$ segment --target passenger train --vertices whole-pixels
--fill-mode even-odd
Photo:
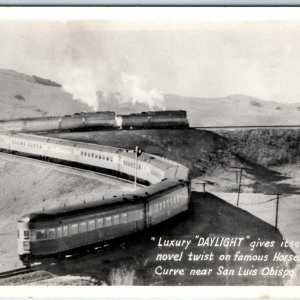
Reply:
[[[157,111],[143,112],[138,114],[120,115],[116,115],[114,112],[109,111],[105,112],[77,113],[73,115],[68,115],[60,117],[47,117],[7,120],[0,121],[0,132],[30,132],[41,131],[74,130],[97,128],[106,129],[131,129],[154,128],[185,128],[189,127],[187,116],[185,111]]]
[[[183,165],[159,156],[143,153],[137,158],[137,153],[129,150],[106,146],[65,140],[22,133],[0,133],[0,150],[40,158],[54,159],[63,162],[69,162],[87,166],[97,167],[104,171],[111,171],[118,175],[125,175],[133,179],[136,173],[138,180],[149,185],[133,192],[129,195],[114,197],[110,199],[100,199],[93,202],[48,210],[25,215],[18,220],[18,253],[21,260],[26,264],[36,257],[66,253],[71,250],[102,242],[145,229],[166,220],[175,215],[188,209],[190,191],[189,174],[189,169]]]

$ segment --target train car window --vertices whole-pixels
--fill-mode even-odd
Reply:
[[[113,218],[113,223],[114,225],[118,225],[120,222],[120,216],[118,215],[114,215]]]
[[[97,221],[97,228],[102,228],[104,225],[103,218],[98,218]]]
[[[87,223],[85,222],[80,222],[79,225],[79,231],[80,233],[88,231],[87,230]]]
[[[92,159],[94,157],[94,153],[92,153],[91,155]]]
[[[112,162],[113,161],[113,157],[110,156],[110,161]]]
[[[153,212],[156,213],[158,209],[158,205],[156,204],[154,204],[153,208]]]
[[[45,239],[47,238],[47,234],[45,229],[40,229],[42,230],[37,230],[36,233],[36,239],[39,240]]]
[[[105,217],[105,226],[111,226],[112,224],[111,216],[107,216],[109,217]]]
[[[153,204],[149,205],[149,213],[152,214],[153,212],[153,205],[151,205]]]
[[[55,228],[51,228],[49,229],[48,230],[48,235],[47,233],[48,239],[52,239],[55,238]]]
[[[68,226],[66,225],[67,226],[63,226],[63,236],[68,236]]]
[[[128,220],[128,214],[126,213],[122,213],[121,216],[121,221],[122,223],[126,223]]]
[[[78,234],[78,224],[72,224],[70,227],[70,235]]]
[[[99,159],[101,159],[101,155],[99,153]]]
[[[56,234],[57,238],[61,238],[62,236],[62,227],[57,227],[56,230]]]
[[[81,153],[82,157],[84,153],[82,150]]]
[[[24,230],[24,239],[29,239],[29,230]]]
[[[88,230],[94,230],[95,228],[95,220],[89,220],[88,223]]]
[[[89,158],[91,154],[88,152],[88,156]]]
[[[98,157],[95,153],[95,157],[97,160]]]
[[[108,157],[107,155],[106,160],[109,161],[109,156]]]
[[[163,201],[162,204],[162,208],[165,209],[166,207],[166,201]]]
[[[20,239],[20,230],[17,230],[17,238]]]

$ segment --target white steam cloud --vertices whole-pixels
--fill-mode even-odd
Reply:
[[[140,104],[148,106],[151,109],[157,108],[161,109],[165,109],[165,103],[163,95],[156,89],[147,87],[147,81],[127,72],[119,70],[115,68],[104,66],[95,66],[94,68],[82,67],[75,67],[70,70],[64,72],[62,84],[64,89],[68,92],[72,94],[74,99],[77,99],[87,104],[96,111],[101,107],[100,99],[97,94],[101,91],[102,101],[109,101],[111,95],[114,95],[114,99],[117,99],[120,104],[125,104],[127,103],[133,105]]]

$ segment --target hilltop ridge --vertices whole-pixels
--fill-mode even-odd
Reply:
[[[165,103],[164,108],[171,110],[186,110],[191,126],[205,126],[260,125],[296,125],[300,124],[300,103],[288,104],[284,102],[284,98],[282,103],[262,100],[251,96],[238,94],[217,98],[189,97],[177,95],[164,94]],[[84,99],[74,99],[73,96],[65,91],[59,82],[55,82],[49,79],[45,79],[35,75],[27,75],[11,70],[0,69],[0,102],[1,108],[0,115],[0,119],[4,119],[71,114],[83,111],[92,111],[92,108],[83,102]],[[118,92],[112,93],[105,98],[99,90],[97,94],[100,111],[114,111],[117,113],[132,113],[152,110],[145,104],[137,103],[131,103],[119,101],[122,97]],[[163,108],[153,107],[153,110],[158,110]]]
[[[89,107],[82,102],[76,101],[72,98],[72,95],[66,92],[61,88],[60,84],[48,79],[45,79],[35,75],[31,76],[11,70],[0,69],[0,103],[1,107],[0,114],[0,119],[11,119],[31,117],[35,117],[70,114],[83,111],[92,111]]]

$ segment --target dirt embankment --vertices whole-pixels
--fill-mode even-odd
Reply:
[[[251,161],[266,167],[279,165],[289,163],[295,163],[300,161],[300,129],[254,129],[256,130],[226,131],[220,132],[220,134],[228,139],[231,151],[238,154]]]

